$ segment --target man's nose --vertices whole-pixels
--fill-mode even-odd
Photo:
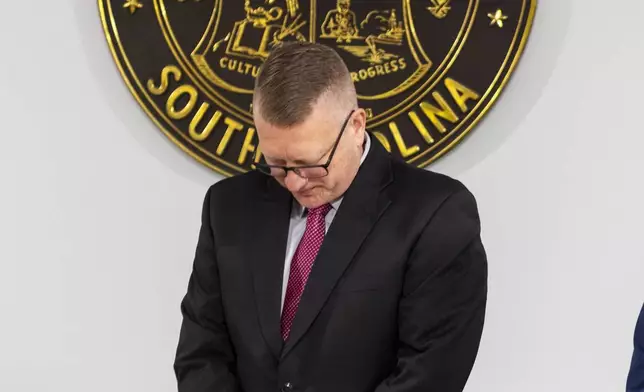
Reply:
[[[285,176],[284,182],[287,188],[291,192],[298,192],[306,185],[307,181],[305,178],[303,178],[291,171]]]

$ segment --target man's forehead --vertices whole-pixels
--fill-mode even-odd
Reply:
[[[318,138],[291,138],[290,137],[275,139],[267,139],[262,147],[261,141],[260,146],[266,158],[271,160],[279,164],[306,165],[311,164],[316,164],[323,156],[326,152],[328,143]]]
[[[265,157],[275,160],[288,161],[295,164],[315,164],[328,149],[330,144],[340,131],[337,126],[333,127],[326,123],[322,124],[313,122],[308,122],[288,129],[280,129],[276,127],[264,128],[263,132],[259,130],[259,146]]]

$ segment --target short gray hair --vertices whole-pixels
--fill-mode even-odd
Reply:
[[[357,105],[355,87],[346,64],[336,51],[330,47],[322,44],[306,42],[285,42],[273,49],[261,67],[255,82],[253,109],[258,110],[264,120],[275,126],[288,127],[301,123],[308,117],[313,110],[313,106],[324,93],[331,93],[335,99],[352,106]]]

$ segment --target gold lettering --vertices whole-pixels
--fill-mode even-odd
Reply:
[[[454,100],[458,105],[462,112],[465,113],[468,109],[466,102],[469,99],[479,100],[479,96],[476,92],[451,78],[446,78],[445,83],[446,88],[447,88]]]
[[[355,72],[351,72],[351,77],[353,82],[359,82],[363,80],[371,79],[397,72],[406,68],[406,63],[403,58],[399,58],[399,59],[384,63],[383,64],[379,64],[363,69],[356,70]]]
[[[169,74],[173,75],[175,82],[178,82],[181,78],[182,74],[181,70],[177,67],[173,65],[169,65],[164,67],[161,73],[161,83],[159,87],[155,87],[153,79],[149,79],[147,83],[148,90],[155,95],[160,95],[165,93],[169,85]]]
[[[377,132],[372,132],[372,133],[376,138],[383,146],[390,154],[391,152],[391,146],[388,140],[385,135],[380,132],[379,132],[375,131]]]
[[[245,162],[249,153],[255,152],[256,146],[252,143],[255,133],[255,129],[251,127],[252,128],[248,128],[246,136],[239,155],[237,161],[238,165],[243,165]]]
[[[259,162],[261,159],[262,152],[259,146],[257,146],[255,157],[254,161],[252,162],[250,166],[253,171],[256,167],[255,164]]]
[[[396,123],[394,122],[390,122],[389,125],[390,130],[396,144],[400,152],[402,157],[406,159],[410,156],[416,154],[420,149],[419,145],[414,145],[410,147],[407,147],[405,142],[402,137]]]
[[[439,132],[445,133],[446,129],[438,117],[439,117],[454,123],[458,122],[458,117],[439,92],[434,91],[432,95],[441,107],[441,109],[425,101],[421,102],[420,106],[422,110]]]
[[[234,131],[239,131],[243,129],[243,124],[240,123],[228,117],[226,117],[224,121],[228,126],[222,139],[220,142],[216,151],[217,155],[221,156],[225,151],[228,145]]]
[[[219,64],[222,69],[225,69],[245,75],[252,74],[253,77],[257,77],[259,72],[259,68],[251,63],[247,63],[240,60],[232,59],[227,57],[223,57],[219,59]]]
[[[207,111],[210,106],[207,102],[203,102],[201,106],[198,111],[193,118],[190,124],[189,129],[189,134],[194,140],[199,141],[203,141],[207,139],[210,135],[220,119],[222,112],[218,110],[216,110],[204,129],[200,132],[196,130],[198,126],[202,120],[206,111]]]
[[[175,89],[169,97],[167,101],[166,107],[166,111],[169,117],[175,120],[180,120],[184,118],[189,115],[189,114],[195,106],[197,101],[198,93],[194,87],[190,85],[182,85]],[[175,107],[177,100],[184,94],[189,94],[189,100],[186,104],[182,109],[177,111]]]
[[[410,111],[408,114],[412,122],[425,141],[429,144],[433,144],[434,143],[434,139],[433,138],[429,133],[427,129],[415,111]]]

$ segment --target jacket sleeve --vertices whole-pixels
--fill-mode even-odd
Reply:
[[[467,381],[476,358],[483,329],[487,295],[487,258],[480,236],[480,225],[476,202],[470,192],[464,188],[447,198],[426,225],[410,255],[401,299],[399,305],[399,345],[396,370],[376,388],[375,392],[424,392],[428,391],[461,392]]]
[[[202,212],[202,221],[192,271],[189,279],[187,291],[181,303],[182,323],[174,365],[174,369],[178,385],[178,392],[240,392],[235,373],[235,356],[227,329],[223,308],[210,210],[212,187],[206,194]]]
[[[631,361],[630,369],[628,373],[626,392],[639,392],[644,391],[644,307],[643,305],[638,319],[634,337],[634,349]]]

